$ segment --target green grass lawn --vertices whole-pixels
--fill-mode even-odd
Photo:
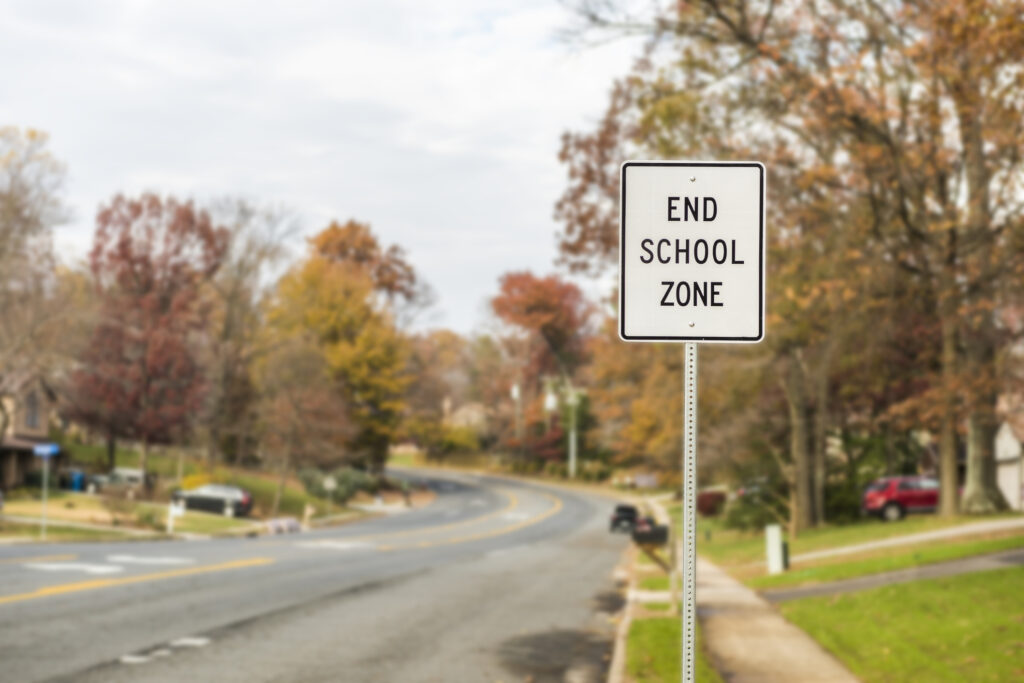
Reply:
[[[86,529],[48,524],[46,541],[51,542],[106,541],[117,540],[124,540],[132,537],[120,532],[92,529]],[[39,524],[17,523],[6,520],[0,520],[0,539],[40,539],[40,528]]]
[[[627,675],[636,683],[675,683],[681,679],[681,624],[678,618],[655,617],[635,620],[631,622],[627,643]],[[702,647],[700,630],[698,628],[696,660],[696,680],[700,683],[721,683],[721,679],[712,667]]]
[[[638,585],[641,590],[658,591],[665,591],[669,590],[669,577],[666,575],[659,575],[657,576],[651,576],[644,578],[639,581]]]
[[[957,542],[944,541],[927,545],[918,545],[887,550],[877,556],[862,559],[840,558],[831,559],[827,564],[797,568],[782,574],[771,576],[764,575],[751,578],[746,581],[747,585],[761,589],[797,586],[834,581],[952,560],[972,556],[1020,548],[1024,548],[1024,534],[1014,537]]]
[[[942,682],[1023,680],[1024,671],[1024,568],[1016,568],[895,585],[851,594],[798,600],[781,605],[783,615],[815,638],[864,680],[885,682],[918,681]]]
[[[69,443],[62,447],[69,452],[72,465],[83,466],[96,471],[106,471],[108,462],[105,445]],[[177,453],[154,447],[149,454],[146,469],[165,477],[176,477],[178,469],[178,457]],[[134,449],[118,446],[115,455],[117,467],[135,468],[139,467],[140,453]],[[183,460],[183,477],[200,472],[203,466],[196,459],[186,456]]]

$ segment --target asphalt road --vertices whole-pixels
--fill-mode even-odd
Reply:
[[[614,633],[610,617],[620,604],[612,573],[628,541],[606,531],[612,500],[491,477],[432,473],[420,475],[439,493],[436,502],[419,510],[326,530],[253,539],[0,546],[0,681],[468,681],[588,682],[604,680]]]

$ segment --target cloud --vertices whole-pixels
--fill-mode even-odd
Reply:
[[[153,190],[205,198],[232,193],[296,209],[311,233],[332,218],[368,220],[386,241],[404,244],[417,268],[438,292],[443,323],[466,333],[478,322],[478,302],[496,290],[497,276],[508,270],[550,271],[555,253],[552,208],[566,180],[556,158],[561,131],[589,126],[601,114],[612,79],[627,70],[637,45],[626,41],[576,53],[555,38],[572,20],[558,2],[438,0],[428,3],[379,0],[370,2],[254,3],[25,2],[8,5],[0,32],[0,122],[39,127],[51,133],[53,151],[69,165],[68,199],[76,219],[57,233],[57,244],[69,261],[88,249],[96,207],[115,193]]]

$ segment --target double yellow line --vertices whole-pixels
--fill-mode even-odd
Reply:
[[[351,541],[374,540],[384,538],[393,538],[411,535],[428,534],[460,527],[481,522],[512,511],[518,506],[518,499],[512,492],[501,491],[509,502],[505,507],[478,517],[436,526],[413,529],[352,537],[346,537],[339,540]]]
[[[538,493],[553,502],[551,508],[539,515],[509,526],[459,537],[444,539],[436,541],[422,541],[414,545],[404,546],[377,546],[378,551],[389,551],[410,548],[424,548],[457,544],[504,535],[537,524],[558,513],[563,507],[563,501],[559,498],[547,493]]]
[[[45,587],[26,593],[0,596],[0,605],[71,593],[166,579],[224,571],[273,564],[274,558],[258,557],[210,565],[185,568],[132,576],[91,580]]]

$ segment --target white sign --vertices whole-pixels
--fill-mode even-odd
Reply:
[[[337,482],[334,476],[330,475],[324,477],[322,484],[324,489],[328,492],[333,492],[337,487]]]
[[[621,167],[620,287],[619,333],[623,341],[758,342],[764,337],[765,267],[765,167],[759,162],[627,161]]]

